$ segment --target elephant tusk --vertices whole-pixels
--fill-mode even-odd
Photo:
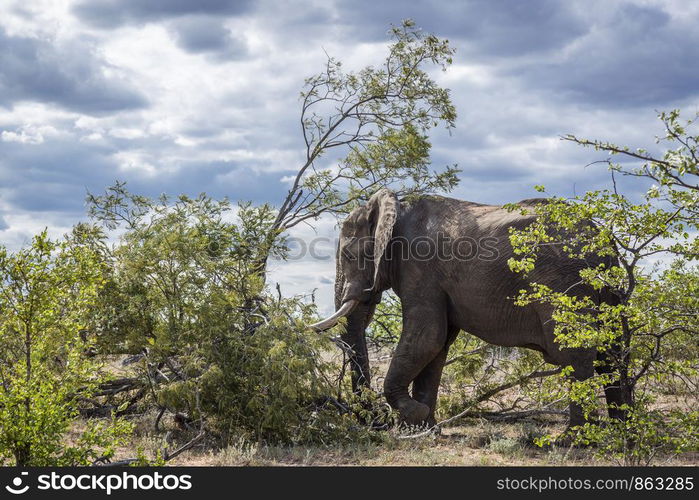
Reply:
[[[309,326],[311,328],[319,332],[326,330],[332,327],[338,323],[339,319],[347,315],[355,308],[359,301],[354,299],[351,299],[346,302],[331,316],[327,318]]]

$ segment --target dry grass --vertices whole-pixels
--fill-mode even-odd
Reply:
[[[251,443],[241,439],[225,448],[216,448],[210,442],[183,453],[167,465],[196,466],[574,466],[615,465],[610,461],[601,460],[593,457],[593,450],[567,447],[551,447],[543,449],[532,444],[533,437],[545,433],[563,430],[561,424],[542,426],[531,423],[498,423],[473,421],[468,424],[445,429],[441,435],[410,439],[403,439],[395,432],[382,433],[381,439],[374,443],[351,444],[328,446],[272,446],[256,443]],[[172,449],[186,440],[188,436],[178,436],[166,443],[165,435],[137,432],[131,443],[119,450],[117,459],[133,456],[135,448],[141,448],[146,456],[155,456],[156,451],[167,445]],[[699,459],[697,453],[657,460],[656,465],[697,465]]]
[[[533,444],[534,438],[549,434],[557,435],[564,430],[563,418],[551,418],[510,423],[471,419],[444,429],[440,435],[431,435],[419,438],[406,439],[395,430],[377,433],[378,439],[373,443],[356,443],[327,446],[275,446],[249,442],[241,438],[224,448],[216,447],[215,443],[205,442],[173,459],[167,465],[206,466],[520,466],[572,466],[615,465],[611,462],[594,458],[594,450],[566,447],[540,448]],[[134,418],[134,432],[131,441],[118,450],[115,460],[134,457],[139,449],[147,457],[155,457],[159,450],[177,448],[193,436],[180,432],[169,418],[164,418],[160,425],[169,432],[156,432],[154,428],[155,412],[150,412]],[[699,465],[699,452],[657,459],[655,465]],[[686,405],[686,395],[666,394],[657,402],[664,407],[676,407]],[[119,376],[126,376],[127,372],[116,359],[108,362],[108,369]],[[376,354],[372,364],[378,379],[387,362]]]

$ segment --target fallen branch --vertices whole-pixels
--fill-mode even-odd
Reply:
[[[410,435],[400,436],[401,439],[405,439],[416,438],[428,435],[434,430],[454,421],[467,416],[472,413],[471,409],[478,404],[489,399],[496,394],[503,391],[519,385],[531,379],[547,377],[561,372],[561,368],[556,369],[541,371],[535,371],[509,382],[500,385],[490,390],[485,392],[469,402],[464,410],[456,415],[439,422],[422,432]]]
[[[91,404],[92,408],[79,408],[80,414],[86,418],[97,418],[110,416],[118,406],[110,398],[121,393],[129,392],[137,390],[138,391],[129,398],[124,408],[115,412],[117,416],[123,415],[129,413],[134,407],[145,395],[147,390],[138,378],[121,378],[104,382],[98,385],[98,392],[94,393],[91,398],[83,397],[80,398],[81,401]],[[96,399],[102,397],[108,398],[106,402],[101,402]]]
[[[557,368],[557,369],[541,371],[535,371],[521,377],[510,382],[502,384],[484,393],[479,396],[468,405],[471,406],[489,399],[496,394],[503,391],[519,385],[529,380],[537,378],[542,378],[556,374],[560,372],[562,368]],[[450,418],[454,419],[458,417],[458,415]]]
[[[154,427],[156,432],[160,432],[159,424],[166,411],[166,407],[162,406],[164,407],[161,407],[157,416],[154,423]]]
[[[135,404],[145,396],[147,389],[143,386],[136,394],[131,397],[127,403],[125,408],[116,412],[116,416],[121,416],[130,413],[132,409],[137,405]]]
[[[100,458],[93,462],[92,466],[105,467],[130,466],[133,463],[138,461],[138,459],[133,458],[121,460],[116,462],[110,462]]]
[[[188,442],[183,445],[169,454],[166,450],[163,456],[163,460],[168,461],[174,458],[183,452],[188,450],[194,446],[205,437],[205,432],[201,431],[200,433]]]
[[[108,396],[112,396],[119,393],[137,389],[141,384],[140,380],[136,378],[120,378],[101,383],[98,387],[99,391],[94,394],[93,397]]]
[[[492,411],[480,411],[469,412],[463,415],[464,418],[480,418],[492,421],[513,421],[541,415],[556,415],[565,416],[569,413],[564,410],[542,409],[534,409],[530,410],[498,412]]]
[[[103,418],[111,416],[115,408],[115,405],[100,405],[97,403],[90,400],[87,400],[95,405],[91,408],[79,408],[78,411],[81,417],[88,418]]]
[[[163,461],[167,462],[173,459],[182,453],[190,449],[200,442],[205,436],[205,432],[201,431],[199,434],[189,441],[172,452],[165,450],[162,456]],[[105,457],[101,457],[93,462],[92,466],[103,466],[101,467],[110,466],[112,467],[117,466],[128,466],[140,459],[135,458],[130,458],[121,460],[114,462],[109,462]]]

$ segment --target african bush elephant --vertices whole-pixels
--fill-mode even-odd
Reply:
[[[337,273],[335,287],[336,314],[312,326],[317,330],[326,330],[346,315],[347,323],[342,339],[354,350],[351,359],[354,389],[369,383],[369,363],[364,333],[384,290],[393,289],[402,302],[403,330],[385,379],[384,389],[387,400],[406,424],[433,424],[439,384],[449,347],[461,329],[495,345],[524,347],[540,351],[546,361],[557,365],[574,367],[574,378],[582,380],[594,375],[593,361],[599,357],[596,349],[562,349],[554,340],[552,310],[545,304],[515,305],[512,298],[528,286],[524,277],[509,270],[507,262],[513,253],[509,238],[509,228],[525,228],[535,217],[499,207],[436,196],[423,196],[412,202],[400,202],[392,191],[382,189],[361,206],[352,211],[343,223],[337,251]],[[570,289],[574,293],[592,296],[596,301],[612,299],[601,297],[601,293],[578,285],[580,269],[603,262],[598,258],[583,262],[570,259],[552,245],[542,250],[534,270],[527,279],[561,291]],[[608,403],[621,404],[618,389],[611,385],[605,389]],[[571,405],[571,425],[583,424],[583,413],[577,405]],[[531,205],[544,200],[523,200],[520,205]]]

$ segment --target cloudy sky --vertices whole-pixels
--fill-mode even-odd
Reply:
[[[206,192],[214,196],[278,203],[288,186],[283,179],[297,169],[303,154],[298,97],[304,78],[319,71],[327,51],[355,69],[382,60],[389,26],[409,17],[425,30],[449,39],[458,52],[448,73],[435,72],[435,79],[450,89],[459,114],[456,130],[450,135],[440,129],[434,133],[433,164],[458,163],[463,170],[455,196],[479,202],[500,203],[535,196],[533,185],[543,183],[554,194],[570,195],[607,184],[610,178],[602,166],[584,166],[602,156],[558,139],[567,132],[639,147],[653,147],[653,138],[660,133],[655,111],[681,107],[688,117],[699,109],[699,3],[676,0],[595,1],[515,0],[410,1],[342,0],[1,0],[0,5],[0,243],[15,249],[46,226],[59,235],[84,216],[85,191],[100,192],[116,179],[127,181],[131,190],[146,195]],[[334,269],[331,258],[310,264],[307,259],[274,265],[273,279],[281,281],[287,294],[318,290],[319,301],[326,308]],[[316,234],[333,238],[334,222],[320,221]],[[313,233],[305,227],[298,234],[308,239]]]

